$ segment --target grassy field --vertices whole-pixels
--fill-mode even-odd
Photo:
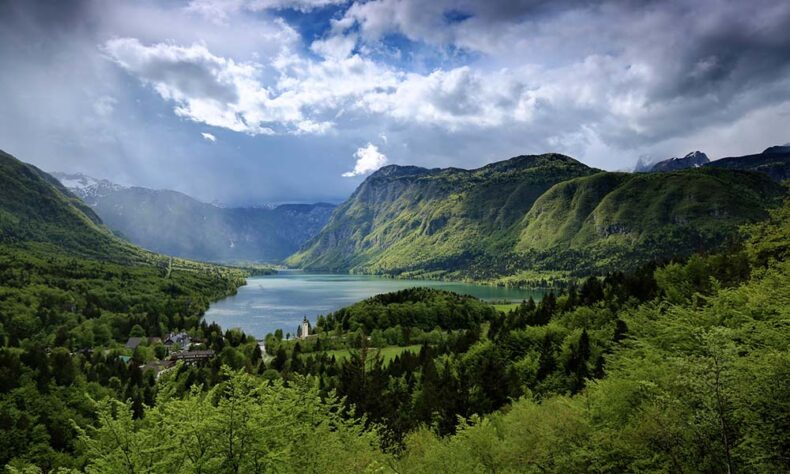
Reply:
[[[410,345],[408,346],[389,346],[379,349],[371,347],[369,356],[372,357],[378,352],[380,353],[385,363],[389,363],[391,361],[398,355],[406,351],[411,351],[418,355],[421,345]],[[337,361],[341,361],[349,357],[351,349],[340,349],[325,351],[328,356],[334,356]],[[300,354],[303,359],[308,357],[313,354],[311,353]]]
[[[496,310],[503,313],[508,313],[518,307],[520,303],[509,303],[505,304],[495,304],[493,305]]]

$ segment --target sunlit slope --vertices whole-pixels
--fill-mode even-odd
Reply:
[[[474,170],[446,169],[388,166],[371,175],[335,213],[320,234],[287,262],[291,265],[316,270],[487,278],[514,274],[527,270],[585,273],[610,270],[717,248],[737,238],[736,226],[762,218],[783,193],[782,186],[765,174],[709,167],[666,173],[637,174],[602,172],[586,166],[564,155],[522,156]]]
[[[593,174],[595,170],[563,155],[521,156],[473,170],[464,170],[455,168],[430,170],[416,167],[390,166],[383,168],[366,179],[349,199],[336,210],[325,228],[306,248],[289,259],[288,264],[315,269],[397,273],[415,270],[445,269],[462,267],[482,254],[512,248],[518,234],[512,231],[538,197],[555,184],[572,178]]]

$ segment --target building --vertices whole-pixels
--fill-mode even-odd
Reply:
[[[297,328],[297,332],[296,336],[300,339],[306,339],[310,334],[310,324],[305,315],[302,324]]]
[[[171,333],[166,337],[163,344],[169,348],[173,346],[174,344],[178,344],[182,349],[189,349],[191,344],[191,340],[188,334],[183,332],[179,333]]]
[[[175,361],[184,361],[185,364],[192,365],[207,361],[214,357],[215,353],[213,350],[197,350],[195,351],[183,351],[176,353],[171,356],[171,359]]]

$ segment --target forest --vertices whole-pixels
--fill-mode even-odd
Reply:
[[[3,321],[4,348],[0,349],[3,460],[11,472],[238,472],[781,472],[790,471],[790,266],[790,201],[765,221],[742,227],[744,240],[722,252],[585,279],[536,303],[528,300],[506,314],[474,299],[434,290],[418,289],[378,296],[323,317],[305,340],[284,340],[281,334],[268,336],[265,354],[252,337],[201,322],[198,315],[207,302],[196,295],[234,291],[233,278],[173,272],[171,283],[141,272],[131,285],[125,268],[43,258],[5,258],[3,272],[19,283],[3,290],[2,305],[34,302],[32,315],[16,308],[17,318]],[[121,361],[119,343],[133,332],[151,337],[176,329],[185,329],[218,355],[204,364],[179,365],[164,374],[140,369],[157,349],[147,342],[133,351],[129,364]],[[385,360],[377,348],[392,344],[413,347]],[[88,285],[80,289],[81,280],[99,274],[106,287]],[[126,288],[127,300],[111,294],[118,287]],[[127,320],[112,314],[118,310],[135,316]]]

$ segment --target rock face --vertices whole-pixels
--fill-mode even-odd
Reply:
[[[221,262],[278,262],[294,252],[321,230],[328,220],[335,206],[326,203],[310,204],[288,204],[270,208],[228,208],[200,202],[184,194],[173,191],[121,186],[105,180],[100,180],[81,175],[53,173],[59,180],[97,213],[108,227],[137,245],[162,253],[192,259]]]
[[[683,169],[696,168],[703,166],[711,161],[705,153],[698,151],[694,151],[681,158],[674,157],[667,160],[661,161],[653,165],[650,169],[651,172],[662,172],[675,171]]]

